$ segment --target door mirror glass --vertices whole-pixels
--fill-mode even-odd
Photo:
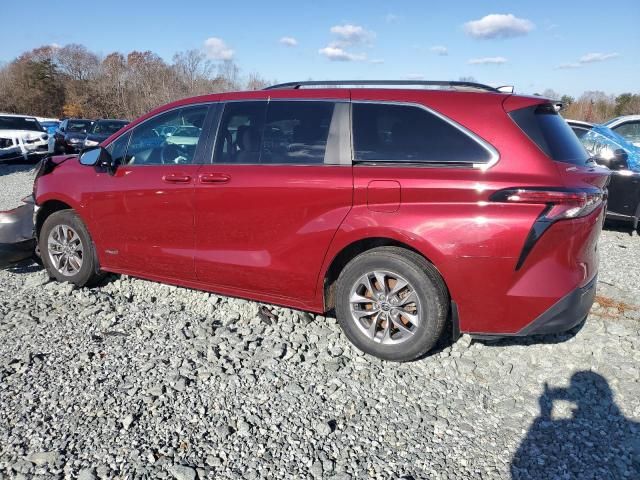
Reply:
[[[610,168],[614,170],[623,170],[628,168],[628,154],[625,150],[621,149],[614,150],[614,156],[612,160],[612,164]]]
[[[90,149],[82,152],[79,158],[81,164],[88,166],[96,166],[104,168],[109,171],[111,171],[113,167],[113,161],[111,155],[108,151],[101,147]]]

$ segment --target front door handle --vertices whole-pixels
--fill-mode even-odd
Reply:
[[[203,174],[199,177],[201,183],[225,183],[230,180],[230,176],[225,174],[219,173],[209,173],[207,174]]]
[[[169,183],[188,183],[191,181],[191,177],[189,175],[179,174],[170,174],[162,177],[162,181]]]

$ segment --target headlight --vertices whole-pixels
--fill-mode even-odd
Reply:
[[[84,142],[85,147],[91,147],[96,146],[100,143],[99,142],[87,139]]]
[[[78,138],[70,138],[69,141],[71,143],[80,143],[81,140]]]

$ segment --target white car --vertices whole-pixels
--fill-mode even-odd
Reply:
[[[640,115],[627,115],[614,118],[602,124],[609,128],[635,145],[640,147]]]
[[[37,159],[53,152],[53,146],[47,133],[39,123],[35,117],[7,114],[0,114],[0,161],[23,160]]]

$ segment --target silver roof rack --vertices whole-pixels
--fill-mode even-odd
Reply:
[[[330,80],[328,81],[308,81],[290,82],[273,85],[265,88],[264,90],[287,89],[298,89],[308,87],[335,87],[362,86],[366,87],[385,86],[411,86],[434,87],[447,87],[453,89],[470,89],[487,91],[492,92],[499,92],[499,90],[491,86],[474,82],[460,81],[425,81],[403,80]]]

